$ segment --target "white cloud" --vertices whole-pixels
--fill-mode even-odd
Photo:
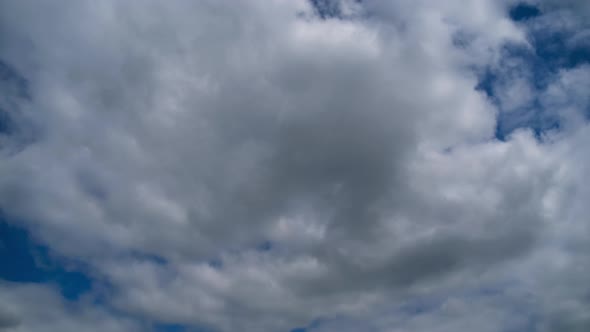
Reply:
[[[308,1],[250,1],[226,4],[215,1],[189,2],[102,2],[68,1],[43,5],[25,1],[2,4],[0,54],[29,80],[32,98],[22,108],[36,134],[36,140],[19,153],[2,155],[0,166],[0,204],[7,215],[17,218],[56,253],[88,263],[95,275],[112,286],[106,301],[113,311],[143,321],[209,326],[222,331],[285,331],[320,317],[334,318],[323,330],[350,320],[371,326],[376,331],[450,331],[485,326],[491,331],[524,323],[509,310],[523,301],[523,289],[534,294],[534,313],[547,314],[547,326],[583,325],[584,300],[572,291],[583,288],[581,271],[570,276],[572,287],[543,292],[565,270],[588,255],[583,245],[573,253],[559,252],[553,244],[575,236],[581,244],[590,233],[565,231],[560,222],[569,218],[564,208],[578,186],[572,181],[583,173],[572,159],[585,141],[586,124],[541,142],[526,130],[516,132],[504,142],[493,139],[498,110],[475,87],[478,77],[468,68],[498,64],[505,42],[526,44],[523,31],[507,18],[506,3],[491,1],[409,1],[349,3],[343,18],[318,19]],[[515,294],[468,299],[455,292],[513,278],[526,285]],[[427,294],[447,294],[442,308],[411,319],[393,309]],[[77,318],[63,303],[56,306],[57,315],[79,329],[108,314],[84,302],[74,305],[87,314]],[[510,76],[502,103],[517,108],[531,98],[526,82]],[[40,331],[39,318],[22,303],[17,313],[22,331]],[[568,262],[555,266],[539,282],[524,283],[540,269],[543,253]],[[50,303],[60,303],[56,295],[41,288],[8,287],[12,293],[44,293]],[[575,229],[585,230],[583,203],[576,205]],[[587,73],[563,73],[563,85],[584,80]],[[574,90],[556,85],[546,95],[565,96]],[[567,310],[563,323],[552,319]],[[123,329],[117,319],[111,330]],[[269,250],[260,250],[261,243],[269,243]],[[548,96],[547,104],[560,99]]]

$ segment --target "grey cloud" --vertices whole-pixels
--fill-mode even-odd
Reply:
[[[111,332],[134,331],[142,331],[149,330],[149,326],[143,326],[126,318],[111,316],[111,313],[98,309],[86,307],[77,307],[64,301],[54,289],[33,285],[24,285],[5,283],[0,283],[0,322],[0,329],[8,331],[28,332],[33,331],[67,332],[72,331],[106,331]]]
[[[443,280],[449,273],[459,271],[469,267],[470,269],[487,268],[495,263],[510,259],[515,259],[531,248],[534,242],[534,234],[529,232],[523,233],[514,232],[514,234],[500,235],[495,238],[485,238],[469,239],[453,236],[443,236],[425,241],[418,242],[409,248],[403,248],[386,262],[382,262],[377,266],[362,267],[351,264],[348,257],[329,257],[325,260],[333,274],[320,280],[314,280],[302,283],[303,292],[309,292],[309,296],[324,296],[331,293],[362,289],[383,291],[389,289],[397,290],[416,285],[420,286],[423,282],[433,280]]]
[[[3,156],[0,165],[0,204],[59,254],[85,261],[114,288],[107,301],[115,310],[141,320],[211,326],[222,331],[281,331],[307,323],[320,316],[370,316],[379,306],[397,306],[425,289],[452,290],[485,274],[495,276],[525,257],[529,263],[555,221],[551,203],[559,180],[559,147],[541,145],[530,132],[518,132],[504,143],[493,140],[496,111],[483,94],[475,90],[476,77],[464,68],[492,63],[505,41],[523,42],[522,32],[505,17],[503,5],[490,1],[432,3],[407,1],[366,3],[364,14],[343,19],[318,19],[308,1],[251,1],[227,5],[216,1],[190,2],[100,2],[70,1],[41,5],[25,1],[1,4],[1,23],[7,32],[0,42],[0,57],[13,64],[31,83],[30,111],[39,138],[16,155]],[[76,305],[91,318],[62,323],[81,327],[112,315],[83,303]],[[459,49],[452,42],[458,30],[477,36],[470,46]],[[34,332],[40,319],[23,308],[22,324]],[[58,304],[56,315],[66,320],[73,315],[67,305]],[[138,328],[135,323],[114,321],[111,329]],[[264,242],[272,243],[270,250],[256,250]],[[47,296],[49,303],[58,303],[55,294]],[[160,257],[158,263],[137,257]]]
[[[17,326],[21,323],[19,318],[11,312],[3,310],[0,311],[0,329],[5,329],[12,328]]]
[[[124,180],[160,192],[153,195],[173,195],[175,201],[190,200],[196,194],[203,197],[212,215],[203,214],[203,208],[191,209],[188,201],[179,204],[184,213],[199,224],[198,241],[205,243],[216,234],[233,237],[225,231],[226,220],[246,219],[250,222],[264,221],[277,216],[294,200],[338,187],[341,191],[331,204],[338,218],[363,219],[363,214],[386,190],[395,169],[393,160],[402,158],[399,152],[405,144],[411,126],[392,123],[388,119],[408,112],[396,106],[390,109],[378,105],[392,105],[392,98],[377,84],[388,84],[371,76],[375,72],[369,59],[356,60],[356,55],[342,55],[344,61],[326,64],[322,50],[317,52],[318,60],[307,57],[303,63],[294,60],[299,77],[283,77],[282,71],[276,72],[278,87],[272,87],[263,76],[246,82],[251,75],[240,70],[216,73],[211,84],[224,93],[237,93],[220,99],[201,93],[179,96],[181,110],[178,115],[170,114],[175,133],[162,135],[162,121],[156,113],[161,99],[171,97],[166,89],[155,91],[152,85],[166,82],[153,76],[152,60],[136,61],[133,48],[121,56],[110,53],[117,41],[98,41],[104,44],[101,58],[66,65],[63,73],[40,73],[44,75],[65,75],[64,91],[76,91],[73,97],[95,113],[73,108],[71,112],[82,112],[81,122],[75,123],[60,115],[47,119],[62,131],[78,137],[76,145],[70,147],[79,151],[70,171],[87,175],[70,180],[65,173],[54,177],[66,176],[64,185],[74,191],[83,190],[90,204],[94,199],[110,216],[111,221],[155,219],[142,213],[143,208],[130,185],[114,192],[95,181],[99,176],[114,186]],[[254,181],[235,183],[234,174],[244,167]],[[56,148],[61,150],[59,134],[53,129],[46,150]],[[119,72],[117,68],[129,68],[128,63],[138,63],[142,76],[128,76],[129,70]],[[284,85],[284,80],[308,87],[297,95]],[[142,161],[131,160],[121,148],[128,144]],[[152,245],[156,238],[138,239],[138,246]],[[172,164],[168,161],[179,155],[184,156],[180,164]],[[100,131],[108,136],[103,142],[95,139]],[[220,69],[218,64],[206,63],[207,70]],[[184,224],[185,231],[196,231],[192,225]],[[178,180],[186,172],[191,181]],[[131,174],[123,174],[131,168],[137,169]],[[273,93],[284,98],[279,102]],[[95,126],[101,120],[105,127]],[[198,65],[188,70],[201,70]],[[235,236],[241,237],[242,232],[234,232]],[[290,66],[288,56],[283,62]],[[55,113],[49,105],[48,114]],[[60,65],[64,59],[54,59]],[[13,202],[15,207],[25,203]],[[250,65],[263,65],[257,61]],[[87,8],[80,4],[83,13]],[[273,56],[268,61],[278,61]]]

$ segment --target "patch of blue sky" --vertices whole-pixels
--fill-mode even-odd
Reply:
[[[531,128],[538,138],[542,138],[545,132],[560,130],[561,126],[559,115],[548,111],[544,109],[539,99],[545,89],[557,78],[561,70],[570,69],[590,62],[590,42],[570,42],[576,32],[567,30],[559,25],[548,24],[546,20],[551,20],[551,14],[544,13],[535,6],[524,4],[519,4],[511,9],[509,14],[512,19],[523,27],[527,33],[528,39],[532,48],[528,48],[522,45],[508,44],[503,47],[499,66],[491,66],[480,71],[480,79],[476,88],[486,93],[489,98],[500,110],[496,130],[496,138],[503,141],[515,130],[522,128]],[[506,109],[501,99],[502,89],[512,89],[512,83],[516,80],[525,80],[532,91],[531,99],[519,105],[517,109]]]
[[[96,306],[112,312],[113,315],[122,317],[135,318],[135,317],[125,315],[110,307],[108,298],[114,290],[108,281],[94,278],[87,272],[87,268],[80,262],[67,261],[62,258],[55,257],[47,246],[38,243],[26,229],[10,223],[4,216],[0,214],[0,280],[24,284],[41,284],[56,287],[65,299],[71,301],[76,301],[86,294],[92,292],[92,296],[88,299]],[[149,327],[156,332],[212,332],[212,330],[193,327],[189,329],[186,325],[155,323]],[[142,258],[158,264],[162,263],[158,257],[144,256]]]
[[[188,330],[187,326],[182,325],[178,324],[155,324],[153,329],[157,332],[184,332],[188,331]]]
[[[152,330],[155,332],[216,332],[218,331],[208,327],[195,325],[191,325],[171,323],[156,323],[151,325]]]
[[[69,300],[75,300],[92,289],[93,285],[93,279],[85,273],[82,265],[78,263],[68,262],[55,257],[50,253],[49,248],[36,242],[25,229],[10,224],[4,217],[0,215],[0,263],[0,279],[20,283],[39,283],[55,285],[59,288],[63,297]]]
[[[346,4],[341,3],[347,0],[309,0],[317,16],[322,19],[341,19],[345,20],[350,18],[350,13],[348,9],[347,11],[347,6],[354,2],[358,3],[362,3],[362,0],[352,0]],[[366,15],[367,13],[362,14]]]
[[[533,134],[538,141],[542,141],[545,137],[546,134],[559,131],[562,127],[561,120],[557,115],[535,109],[526,109],[517,114],[513,113],[509,114],[505,113],[501,113],[498,118],[498,124],[496,128],[496,137],[501,140],[505,140],[513,131],[523,128],[532,130]]]
[[[20,283],[42,283],[56,285],[65,299],[75,300],[92,288],[93,284],[92,278],[84,272],[83,264],[68,261],[54,256],[48,247],[37,242],[26,229],[17,226],[15,222],[7,219],[0,210],[0,279]],[[10,137],[20,136],[21,123],[17,120],[20,102],[31,99],[28,80],[10,65],[0,58],[0,134]]]
[[[340,5],[338,0],[310,0],[310,1],[318,16],[323,19],[339,17],[342,15]]]
[[[511,19],[518,22],[527,20],[541,15],[540,9],[535,6],[528,4],[524,3],[520,3],[510,9],[509,14]]]
[[[535,65],[543,67],[549,71],[554,72],[559,69],[576,67],[580,65],[590,63],[590,47],[585,43],[580,42],[572,43],[575,31],[539,29],[530,31],[529,38],[535,50]]]

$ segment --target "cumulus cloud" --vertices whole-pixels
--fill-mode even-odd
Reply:
[[[585,287],[588,230],[583,199],[588,194],[576,182],[589,165],[582,148],[588,137],[586,123],[540,137],[532,130],[520,129],[501,141],[495,138],[498,115],[540,100],[537,106],[577,120],[587,103],[581,88],[589,76],[584,67],[562,72],[540,92],[533,90],[528,75],[507,69],[495,102],[477,87],[481,69],[502,67],[505,44],[531,48],[525,29],[508,18],[509,1],[278,1],[249,0],[228,4],[217,1],[171,2],[66,1],[47,3],[28,1],[0,2],[0,57],[14,72],[8,87],[20,76],[28,94],[5,94],[20,130],[2,137],[0,172],[0,206],[6,215],[28,229],[56,254],[86,263],[93,278],[106,286],[88,295],[102,298],[100,306],[88,300],[70,305],[42,286],[1,285],[12,311],[0,311],[0,326],[22,331],[47,331],[41,309],[44,302],[56,319],[55,330],[133,330],[154,323],[178,324],[217,331],[285,331],[320,320],[310,331],[340,331],[342,325],[368,331],[451,331],[486,326],[489,331],[528,326],[530,318],[539,316],[538,329],[579,331],[587,324]],[[409,302],[440,296],[429,310],[416,314],[402,310]],[[496,284],[505,285],[495,294],[480,291]],[[575,266],[563,287],[561,273]],[[524,306],[520,318],[511,310]],[[547,268],[544,257],[552,257]]]

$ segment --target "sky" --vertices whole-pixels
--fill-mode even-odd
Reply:
[[[590,171],[590,2],[579,0],[315,0],[173,1],[0,0],[0,332],[235,332],[457,332],[590,332],[590,191],[585,180]]]

